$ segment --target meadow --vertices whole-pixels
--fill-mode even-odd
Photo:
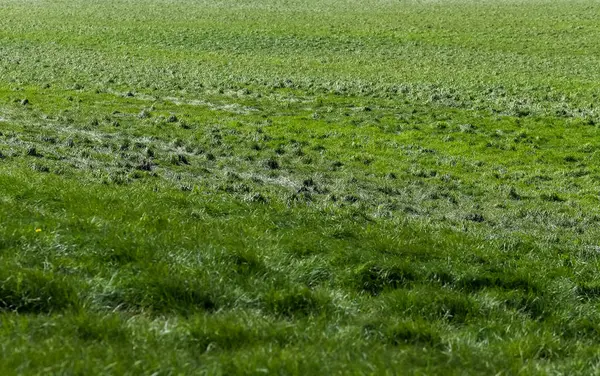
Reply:
[[[301,375],[357,374],[522,375],[600,374],[600,3],[595,0],[451,0],[447,1],[371,0],[106,0],[0,0],[0,375],[101,375],[262,374]]]

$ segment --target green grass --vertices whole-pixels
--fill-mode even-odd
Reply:
[[[112,0],[103,2],[0,0],[0,375],[33,374],[598,374],[600,327],[600,128],[600,5],[595,1],[331,1],[212,1]]]

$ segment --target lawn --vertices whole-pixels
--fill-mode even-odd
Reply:
[[[0,375],[358,374],[524,374],[598,374],[600,369],[600,5],[596,0],[453,0],[445,1],[337,0],[106,0],[0,0]]]

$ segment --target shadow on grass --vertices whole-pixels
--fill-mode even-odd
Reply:
[[[78,309],[80,306],[79,298],[73,282],[62,276],[37,270],[18,268],[13,268],[4,266],[0,272],[0,311],[9,311],[21,313],[51,313],[63,311],[69,309]]]

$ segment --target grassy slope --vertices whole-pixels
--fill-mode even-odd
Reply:
[[[95,4],[83,1],[1,1],[0,11],[0,373],[119,374],[230,373],[530,373],[597,373],[600,281],[597,275],[600,230],[598,112],[600,8],[596,2],[476,2],[286,1],[213,2],[111,1]]]

